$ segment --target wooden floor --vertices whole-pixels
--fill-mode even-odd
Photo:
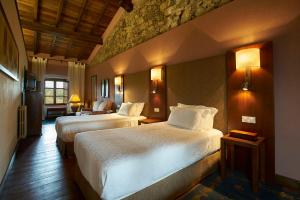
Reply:
[[[80,199],[84,199],[79,189],[72,179],[72,171],[75,161],[68,159],[63,159],[58,150],[56,144],[56,134],[54,124],[45,124],[43,127],[43,135],[39,137],[30,138],[22,141],[19,145],[15,160],[5,182],[3,191],[0,195],[0,200],[16,200],[20,199],[33,200]]]

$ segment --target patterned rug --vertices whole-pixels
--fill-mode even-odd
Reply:
[[[276,199],[285,200],[300,200],[300,191],[297,191],[282,187],[276,186],[271,187],[267,185],[262,184],[258,193],[253,193],[251,189],[251,182],[241,174],[236,173],[228,176],[223,182],[217,172],[205,179],[191,191],[188,195],[183,198],[185,200],[199,200],[197,199],[206,200],[227,200],[231,199],[238,200],[278,200]]]

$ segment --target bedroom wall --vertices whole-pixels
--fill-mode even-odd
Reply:
[[[299,154],[300,150],[300,125],[299,121],[300,105],[300,95],[299,91],[300,85],[300,78],[299,80],[300,69],[299,65],[300,59],[300,20],[299,18],[296,28],[281,36],[276,38],[273,43],[274,45],[274,71],[275,113],[275,158],[276,174],[280,175],[300,181],[300,158]]]
[[[1,109],[0,122],[0,183],[2,183],[4,176],[18,140],[17,137],[17,113],[18,107],[21,103],[21,86],[23,78],[23,67],[27,67],[27,58],[21,30],[19,23],[18,16],[16,8],[15,1],[0,0],[1,4],[3,8],[15,38],[18,47],[19,53],[19,81],[15,81],[7,76],[5,73],[0,72],[0,105]]]
[[[225,56],[223,55],[213,57],[174,65],[172,65],[167,67],[167,107],[175,105],[179,102],[179,103],[205,105],[215,107],[219,110],[215,118],[215,122],[214,127],[219,129],[223,131],[227,130],[226,98],[226,77]],[[170,111],[168,108],[168,114]]]
[[[144,111],[143,109],[142,115],[147,116],[148,116],[149,112],[149,72],[147,71],[141,71],[143,72],[132,73],[134,74],[129,74],[124,76],[124,101],[127,102],[145,102]]]
[[[46,69],[46,78],[58,78],[67,79],[68,73],[68,63],[66,62],[59,61],[53,60],[49,60],[48,58]]]
[[[85,99],[90,102],[91,98],[91,76],[96,75],[97,77],[97,99],[100,100],[102,99],[101,94],[101,80],[105,79],[109,79],[109,99],[113,101],[114,101],[115,97],[114,89],[115,91],[114,84],[114,77],[120,74],[115,73],[109,66],[103,65],[101,67],[97,66],[90,66],[86,67],[85,82]]]

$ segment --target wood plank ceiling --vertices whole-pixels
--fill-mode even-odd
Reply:
[[[48,54],[51,56],[64,56],[66,59],[71,58],[75,58],[79,60],[84,60],[88,58],[96,44],[102,44],[102,41],[101,37],[120,6],[124,7],[128,11],[132,10],[132,5],[131,1],[105,0],[17,0],[17,4],[19,12],[23,34],[27,51],[32,51],[36,55],[40,53]]]

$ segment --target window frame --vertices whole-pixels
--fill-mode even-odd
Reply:
[[[44,80],[44,105],[50,106],[59,105],[66,105],[69,103],[56,103],[56,97],[57,99],[56,93],[56,89],[60,89],[67,90],[64,88],[56,88],[56,82],[64,82],[68,84],[67,93],[67,99],[69,99],[69,81],[65,79],[49,78],[48,78]],[[54,99],[54,103],[52,104],[47,104],[45,100],[46,97],[53,97]],[[54,87],[52,88],[46,88],[46,81],[53,81],[54,83]],[[53,93],[55,95],[51,96],[46,96],[46,89],[52,89],[54,90]],[[60,97],[62,96],[57,96]],[[64,95],[63,97],[65,97]]]

